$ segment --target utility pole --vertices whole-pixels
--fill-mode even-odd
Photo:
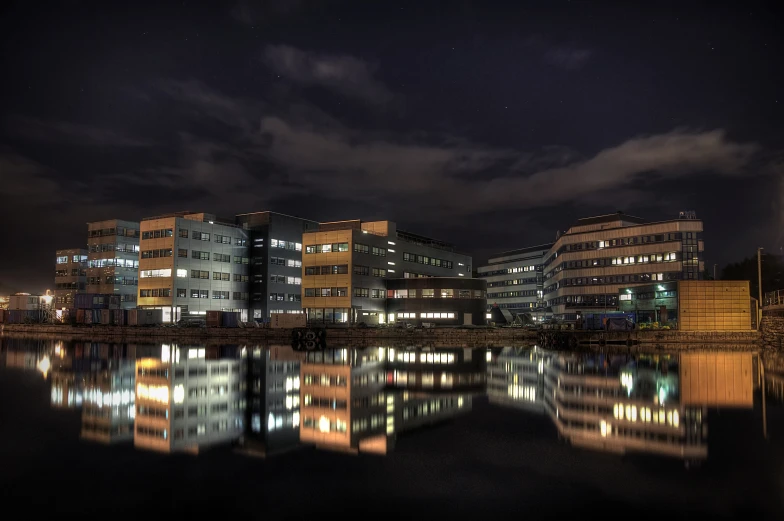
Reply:
[[[758,247],[757,251],[758,271],[758,298],[759,296],[758,305],[758,329],[761,329],[763,297],[762,280],[761,251],[764,249],[762,247]]]
[[[713,267],[713,278],[714,280],[718,280],[717,277],[717,264],[714,264]]]

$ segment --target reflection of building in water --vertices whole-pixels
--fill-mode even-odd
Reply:
[[[80,408],[83,402],[85,381],[84,376],[70,371],[54,371],[50,373],[51,391],[51,399],[50,403],[53,408]]]
[[[267,348],[256,346],[248,354],[248,403],[246,421],[249,427],[243,440],[243,446],[252,454],[265,455],[293,448],[299,444],[300,408],[300,364],[305,355],[294,351],[290,346],[271,346]]]
[[[489,359],[487,366],[487,392],[490,403],[519,408],[539,413],[544,413],[544,395],[545,389],[544,366],[550,364],[552,360],[552,353],[536,348],[529,349],[505,347],[495,357],[488,351]]]
[[[176,348],[170,353],[165,348],[160,359],[144,359],[136,361],[136,411],[134,445],[139,448],[168,452],[183,451],[196,453],[207,446],[234,441],[242,436],[245,386],[244,368],[238,359],[205,360],[205,348]]]
[[[135,363],[123,360],[116,368],[95,373],[88,376],[84,391],[84,398],[82,410],[82,422],[81,439],[109,443],[133,440],[134,429],[133,425],[135,413],[134,397]]]
[[[469,348],[419,348],[399,349],[389,348],[384,350],[387,370],[386,379],[387,387],[430,392],[482,392],[485,386],[486,376],[486,362],[484,354]]]
[[[613,356],[600,354],[550,353],[537,349],[519,350],[504,348],[488,366],[488,395],[491,403],[545,412],[552,418],[560,435],[570,441],[573,445],[619,453],[634,451],[694,459],[707,457],[706,429],[704,422],[708,407],[752,407],[753,377],[751,353],[690,353],[679,355],[663,355]]]
[[[375,348],[361,349],[345,348],[307,353],[305,362],[301,363],[301,421],[300,438],[303,443],[311,443],[324,448],[354,452],[366,452],[385,453],[393,448],[395,435],[406,430],[442,420],[461,412],[470,410],[471,401],[470,395],[427,394],[397,390],[394,386],[403,382],[394,379],[395,370],[390,368],[398,363],[395,350],[391,348]],[[444,349],[444,353],[433,351],[434,358],[426,370],[410,368],[407,372],[417,388],[435,387],[434,365],[436,353],[448,366],[450,357],[456,354]],[[419,358],[421,351],[412,350],[411,354]],[[424,371],[428,374],[423,383]],[[443,384],[440,389],[447,390]]]

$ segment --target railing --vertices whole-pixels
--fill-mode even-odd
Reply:
[[[764,306],[769,306],[784,305],[784,289],[766,293],[765,293],[763,297]]]

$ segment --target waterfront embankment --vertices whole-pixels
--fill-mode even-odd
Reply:
[[[600,331],[541,331],[516,328],[444,328],[422,329],[370,328],[331,328],[326,331],[325,344],[329,346],[346,345],[383,345],[388,343],[416,345],[449,345],[457,347],[484,347],[537,344],[546,346],[585,347],[608,345],[661,347],[670,350],[691,349],[695,346],[729,345],[739,349],[754,351],[767,346],[773,347],[773,340],[769,343],[763,342],[763,334],[757,331],[731,332],[685,332],[673,330],[604,332]],[[4,325],[2,330],[4,334],[56,339],[87,339],[100,342],[161,342],[291,344],[293,329],[195,328],[108,326],[78,327],[65,325],[34,324],[30,325]]]

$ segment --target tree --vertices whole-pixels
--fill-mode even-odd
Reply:
[[[748,280],[750,284],[751,297],[758,298],[758,290],[757,257],[754,255],[739,262],[729,264],[722,269],[720,277],[724,280]],[[762,284],[764,293],[780,289],[784,289],[784,264],[777,256],[769,254],[763,253],[761,261],[762,263]]]
[[[713,276],[711,272],[711,271],[706,268],[703,272],[703,280],[714,280]]]

